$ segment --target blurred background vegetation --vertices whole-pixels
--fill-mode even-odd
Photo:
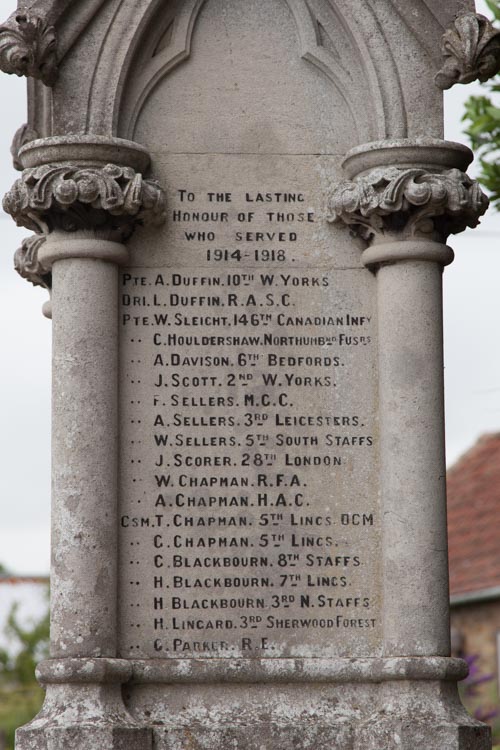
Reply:
[[[39,711],[43,702],[44,692],[35,680],[35,666],[41,660],[48,657],[49,649],[49,594],[47,586],[46,598],[47,602],[46,612],[41,618],[28,620],[24,619],[22,625],[18,616],[19,602],[13,605],[8,615],[6,623],[2,623],[2,642],[8,645],[0,648],[0,750],[14,750],[14,737],[15,729],[31,720]],[[5,569],[0,565],[0,574],[6,575]]]
[[[481,85],[486,93],[481,96],[472,96],[467,100],[463,119],[467,126],[466,133],[469,137],[471,145],[480,161],[480,172],[478,179],[488,191],[496,209],[500,211],[500,88],[499,75]],[[500,24],[500,0],[484,0],[491,12],[491,20]]]

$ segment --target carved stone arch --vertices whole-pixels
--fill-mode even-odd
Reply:
[[[373,130],[371,119],[383,123],[385,119],[382,105],[382,95],[373,65],[358,27],[351,14],[345,10],[337,0],[330,0],[322,5],[316,0],[286,0],[292,14],[295,20],[300,44],[301,57],[316,67],[334,84],[348,106],[357,124],[359,141],[380,137],[380,133]],[[348,41],[356,61],[353,67],[353,59],[343,61],[339,51],[332,52],[325,43],[321,12],[326,10],[337,25],[344,41]],[[361,75],[366,85],[366,97],[352,97],[353,83],[357,71],[358,77],[357,86],[362,89]],[[368,100],[376,117],[372,118],[367,117]],[[333,47],[339,39],[334,40],[328,39]]]
[[[131,108],[124,111],[120,93],[115,102],[116,107],[114,125],[122,137],[126,137],[125,133],[133,134],[137,117],[144,103],[157,84],[176,67],[190,56],[192,38],[197,18],[206,0],[184,0],[176,14],[168,14],[162,2],[152,2],[149,11],[149,22],[144,30],[146,38],[143,33],[136,35],[134,50],[142,46],[144,38],[148,39],[146,52],[151,57],[135,83],[135,95],[128,92],[128,98],[131,103]],[[162,43],[170,32],[169,42],[164,49]],[[142,60],[145,55],[143,50]]]
[[[407,42],[412,49],[407,52],[436,66],[440,64],[440,38],[442,28],[449,24],[460,10],[471,10],[473,0],[443,0],[437,5],[429,0],[415,0],[410,4],[389,0],[285,0],[296,22],[301,56],[322,71],[334,84],[352,111],[359,130],[358,141],[387,137],[403,137],[420,133],[413,126],[414,113],[405,111],[413,86],[399,74],[400,63],[391,50],[395,45],[386,26],[391,13],[410,33]],[[169,7],[180,6],[175,0],[62,0],[34,0],[29,7],[56,27],[58,38],[57,54],[63,78],[60,90],[47,91],[35,82],[30,82],[30,125],[42,136],[68,131],[115,135],[124,121],[121,109],[124,89],[136,52],[149,39],[166,31],[156,26]],[[343,54],[335,54],[322,37],[322,24],[318,19],[318,6],[336,19],[344,39],[351,43],[357,62],[352,66],[352,55],[345,66]],[[89,80],[80,81],[78,72],[83,62],[79,42],[83,34],[92,36],[96,27],[100,30],[92,42],[96,53],[96,64]],[[198,12],[206,0],[189,0],[185,15],[194,24]],[[351,90],[360,88],[360,72],[367,89],[352,102]],[[173,56],[169,65],[177,65],[189,52],[189,44],[184,43],[178,60]],[[61,90],[70,91],[72,86],[79,86],[79,96],[67,101]],[[188,27],[185,41],[193,30]],[[356,88],[350,84],[356,76]],[[155,77],[154,65],[150,72]]]
[[[322,3],[317,0],[285,0],[295,22],[300,46],[299,54],[304,59],[319,69],[333,84],[351,111],[358,130],[357,137],[359,142],[387,136],[401,137],[406,135],[404,108],[399,78],[394,64],[392,74],[388,75],[387,57],[390,53],[389,48],[379,54],[383,69],[378,70],[377,61],[373,59],[364,37],[370,38],[378,28],[377,19],[373,16],[371,27],[364,30],[360,28],[357,18],[362,15],[360,6],[358,14],[355,7],[361,4],[355,0],[348,2],[327,0]],[[177,44],[173,46],[163,61],[159,60],[154,65],[150,65],[141,78],[142,88],[139,92],[135,109],[131,116],[128,126],[122,127],[126,117],[120,117],[120,127],[115,117],[114,125],[124,137],[132,137],[133,125],[141,106],[158,80],[189,56],[192,34],[198,14],[206,0],[187,0],[179,18]],[[337,25],[345,48],[349,45],[348,58],[343,65],[342,53],[333,54],[322,42],[320,28],[321,11],[330,15]],[[352,94],[355,77],[358,91],[363,89],[361,81],[365,82],[364,95],[353,99]],[[156,18],[155,5],[160,12],[163,4],[156,2],[150,5],[150,18]],[[137,36],[136,47],[142,43]],[[338,37],[333,44],[341,42]]]
[[[402,84],[397,66],[389,43],[384,32],[384,27],[371,4],[363,0],[335,0],[348,22],[358,46],[368,78],[376,113],[378,129],[377,138],[404,137],[408,136],[408,125]],[[384,39],[385,45],[380,44]]]
[[[164,0],[142,1],[132,6],[123,0],[117,8],[97,60],[90,89],[86,131],[132,137],[135,121],[143,103],[160,80],[190,55],[192,35],[198,14],[207,0],[185,0],[174,18],[169,17]],[[375,31],[380,32],[375,13],[365,29],[358,24],[358,17],[362,15],[359,0],[284,0],[296,24],[301,57],[319,69],[333,84],[351,111],[358,128],[357,141],[361,142],[387,136],[400,137],[406,135],[404,105],[396,65],[388,76],[387,58],[390,52],[371,50],[368,41]],[[134,83],[136,93],[126,97],[134,105],[123,105],[123,91],[139,49],[144,62],[145,45],[151,56],[147,64]],[[325,45],[322,35],[324,29],[320,19],[321,13],[331,15],[340,33],[339,37]],[[172,35],[168,48],[157,50],[167,30]],[[364,95],[352,99],[354,77],[358,89],[364,89]],[[336,52],[330,48],[341,40],[345,50]],[[109,59],[116,60],[116,65],[110,70]],[[348,45],[347,61],[343,55]]]
[[[97,45],[96,61],[91,79],[87,85],[87,106],[82,120],[75,115],[78,131],[114,136],[120,128],[119,122],[124,120],[121,110],[122,94],[136,51],[146,43],[155,50],[165,31],[164,20],[168,15],[168,6],[174,8],[177,3],[163,0],[88,0],[84,3],[55,0],[47,12],[47,17],[58,29],[58,59],[63,66],[67,58],[71,59],[74,48],[83,32],[97,19],[106,30]],[[395,101],[390,107],[384,106],[385,91],[398,90],[397,75],[387,77],[387,66],[380,77],[365,40],[375,30],[376,19],[371,30],[361,30],[357,18],[363,14],[357,12],[358,0],[319,0],[284,0],[295,21],[302,57],[320,70],[334,84],[359,124],[358,141],[389,135],[405,135],[394,131],[389,122],[384,126],[387,112],[394,111]],[[138,97],[142,102],[157,80],[189,56],[192,35],[198,14],[206,0],[186,0],[173,20],[174,30],[174,47],[165,56],[156,55],[145,72],[144,89]],[[324,6],[335,20],[345,40],[349,40],[352,53],[343,67],[340,52],[336,56],[322,43],[318,5]],[[42,88],[36,87],[37,119],[38,131],[51,135],[51,99]],[[363,77],[366,81],[366,94],[353,101],[350,93],[354,75]],[[373,111],[373,117],[367,117],[367,100]],[[33,7],[48,6],[44,0],[38,0]],[[373,131],[372,122],[378,122],[377,131]],[[399,111],[392,118],[398,120]]]
[[[143,21],[147,21],[151,0],[39,0],[35,0],[30,9],[55,26],[57,34],[57,52],[60,80],[58,85],[50,89],[34,79],[28,79],[29,123],[42,137],[70,132],[112,136],[115,131],[113,124],[114,104],[123,74],[128,68],[127,62],[136,34],[140,37]],[[80,70],[89,68],[87,62],[88,50],[82,49],[80,41],[93,35],[92,48],[94,63],[90,75],[82,79]],[[68,96],[76,87],[78,91],[68,103]]]
[[[117,121],[119,114],[119,104],[123,87],[137,44],[136,40],[143,40],[150,20],[161,0],[138,0],[135,4],[120,0],[116,8],[106,36],[97,56],[88,97],[85,131],[115,135],[117,131]],[[110,58],[116,62],[114,66],[109,65]]]
[[[334,9],[338,18],[342,20],[344,32],[352,36],[367,83],[368,98],[375,114],[376,128],[376,138],[403,137],[407,135],[407,126],[402,87],[397,68],[393,56],[375,12],[362,0],[327,0]],[[357,105],[361,108],[358,117],[367,117],[366,102],[360,98]],[[317,4],[318,0],[308,0],[308,2]],[[380,38],[386,42],[385,46],[380,44]],[[378,44],[373,44],[374,38],[378,39]]]
[[[454,21],[458,12],[474,11],[474,0],[460,0],[459,11],[457,11],[457,3],[444,0],[438,3],[433,0],[419,0],[421,2],[403,3],[399,0],[390,0],[395,11],[410,29],[421,46],[435,62],[438,69],[442,64],[441,38],[444,32]]]
[[[69,5],[62,3],[56,3],[60,8],[57,23],[58,35],[59,39],[58,46],[58,54],[59,62],[62,62],[73,46],[83,34],[92,21],[107,2],[107,0],[86,0],[86,3],[73,3]]]
[[[64,70],[66,66],[72,67],[72,52],[79,39],[84,36],[89,26],[109,0],[87,0],[83,3],[72,0],[37,0],[29,5],[29,13],[44,19],[46,25],[56,27],[56,51],[57,63],[59,70]],[[28,112],[30,128],[38,133],[40,137],[54,135],[53,119],[53,102],[59,95],[53,88],[43,85],[41,81],[33,77],[29,77],[27,81],[28,91]]]
[[[138,48],[145,44],[153,51],[166,29],[158,19],[174,3],[163,0],[118,0],[113,15],[103,42],[97,53],[88,99],[86,113],[85,132],[116,135],[119,129],[118,122],[121,116],[120,107],[125,83]],[[189,0],[191,5],[195,3],[202,5],[205,0]],[[114,61],[114,66],[109,64],[110,59]]]
[[[59,65],[71,50],[76,42],[99,12],[103,5],[107,4],[110,0],[87,0],[80,2],[73,0],[35,0],[34,2],[22,3],[18,10],[28,10],[33,16],[43,18],[46,25],[57,27],[57,58]]]

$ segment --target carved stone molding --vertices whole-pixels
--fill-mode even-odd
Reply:
[[[145,179],[131,167],[108,164],[101,166],[84,166],[65,163],[59,164],[48,164],[26,169],[5,196],[3,202],[4,210],[11,215],[19,226],[24,226],[37,232],[47,233],[59,229],[66,231],[91,230],[107,239],[122,241],[130,236],[136,224],[161,224],[165,217],[165,195],[157,181]]]
[[[454,23],[445,33],[442,40],[442,52],[445,61],[442,68],[435,77],[435,84],[442,89],[450,89],[455,83],[467,84],[476,79],[483,82],[500,72],[500,31],[496,29],[486,17],[469,11],[459,16]]]
[[[45,243],[46,239],[44,235],[36,234],[24,239],[20,248],[15,252],[14,259],[14,266],[16,270],[22,278],[26,279],[36,286],[41,286],[50,290],[51,288],[51,273],[49,269],[45,268],[39,259],[39,249]]]
[[[14,136],[12,142],[10,149],[14,168],[20,172],[24,169],[19,157],[19,152],[22,147],[28,143],[38,138],[37,132],[31,128],[30,128],[28,124],[24,124],[19,127]]]
[[[342,162],[348,180],[336,185],[328,200],[329,222],[346,224],[367,241],[373,244],[421,239],[444,243],[449,235],[477,225],[488,206],[489,201],[476,182],[469,178],[465,172],[473,157],[471,150],[461,144],[430,138],[384,140],[361,145],[351,150]]]
[[[47,22],[45,18],[29,11],[16,11],[0,28],[0,68],[3,72],[20,76],[28,76],[39,79],[48,86],[54,86],[58,76],[57,57],[56,53],[57,39],[55,28]]]
[[[460,232],[466,228],[476,226],[487,208],[490,201],[475,182],[457,168],[434,174],[422,168],[400,169],[396,167],[381,168],[375,169],[353,181],[340,184],[329,198],[330,222],[342,222],[353,227],[358,234],[367,240],[397,240],[424,237],[445,241],[448,235]]]

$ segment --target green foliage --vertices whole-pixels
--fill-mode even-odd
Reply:
[[[49,633],[49,611],[39,621],[33,621],[25,627],[20,624],[18,618],[18,605],[14,604],[9,614],[4,633],[9,641],[9,649],[0,649],[0,731],[6,732],[7,742],[7,750],[13,750],[15,729],[33,719],[40,709],[43,701],[44,692],[38,685],[35,678],[35,667],[37,662],[48,655]]]
[[[43,702],[44,692],[39,686],[34,685],[30,687],[18,688],[10,688],[0,687],[0,731],[5,732],[7,743],[7,750],[14,750],[14,742],[15,730],[19,727],[29,722],[39,711]]]
[[[486,95],[470,97],[466,103],[463,119],[468,124],[466,132],[470,139],[472,147],[477,150],[480,158],[480,169],[479,180],[487,190],[496,208],[500,210],[500,84],[497,79],[483,84]],[[494,20],[500,22],[500,0],[485,0]]]
[[[34,679],[34,673],[36,665],[41,659],[48,655],[49,625],[49,616],[48,611],[39,622],[32,622],[28,627],[22,627],[19,623],[17,618],[18,606],[17,602],[12,608],[8,617],[5,633],[15,647],[9,650],[0,649],[0,681],[6,681],[15,682],[21,685],[31,684]]]
[[[496,0],[485,0],[487,6],[492,14],[494,20],[499,21],[500,21],[500,3]]]

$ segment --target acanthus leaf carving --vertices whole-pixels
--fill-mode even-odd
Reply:
[[[378,167],[352,181],[340,183],[329,199],[329,222],[341,222],[350,226],[367,241],[394,241],[420,237],[444,242],[449,234],[459,233],[468,227],[476,227],[490,202],[477,183],[457,168],[435,173],[419,168]]]
[[[39,259],[39,250],[46,240],[45,235],[35,234],[23,240],[21,247],[14,253],[14,266],[16,270],[22,278],[26,279],[36,286],[41,286],[50,290],[52,285],[51,271],[43,266]]]
[[[471,12],[467,12],[459,16],[454,23],[444,34],[442,40],[442,53],[445,61],[443,66],[435,77],[435,82],[438,87],[444,90],[451,88],[456,83],[467,84],[477,79],[483,82],[500,72],[500,33],[485,16]]]
[[[92,230],[110,239],[122,241],[131,235],[136,224],[161,224],[165,218],[165,195],[159,184],[153,180],[145,179],[132,168],[110,164],[100,167],[83,166],[71,164],[48,164],[37,167],[26,169],[3,199],[4,210],[11,215],[19,226],[24,226],[37,232],[48,233],[58,228],[67,231]]]
[[[54,26],[50,25],[45,18],[29,11],[16,11],[0,28],[0,68],[3,72],[20,76],[29,76],[39,79],[48,86],[54,86],[58,76],[58,69],[56,49],[57,45],[57,36]]]

